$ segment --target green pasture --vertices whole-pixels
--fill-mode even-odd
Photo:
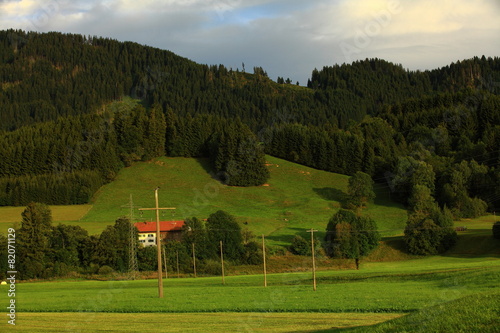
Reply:
[[[166,313],[205,312],[375,312],[405,313],[477,293],[491,291],[498,287],[498,279],[500,275],[500,263],[497,255],[478,260],[436,256],[431,258],[389,263],[366,263],[361,270],[317,271],[317,292],[312,291],[312,276],[310,272],[273,274],[268,275],[268,288],[263,287],[263,275],[233,276],[226,277],[224,286],[220,277],[190,278],[170,278],[164,280],[165,296],[162,300],[157,297],[157,280],[97,281],[71,281],[20,283],[16,295],[19,311],[24,312],[161,312]]]
[[[267,156],[268,167],[271,173],[270,181],[264,186],[246,188],[225,186],[211,177],[208,159],[160,158],[151,162],[139,163],[121,171],[115,181],[102,187],[95,197],[92,207],[84,217],[74,223],[86,228],[92,233],[98,233],[121,216],[129,214],[127,206],[131,193],[135,205],[139,207],[154,207],[154,188],[159,187],[160,207],[177,207],[174,212],[166,211],[161,214],[161,219],[181,219],[194,216],[206,219],[211,213],[222,209],[236,216],[243,225],[253,231],[256,235],[265,234],[272,244],[287,245],[293,236],[298,233],[307,236],[306,229],[313,227],[321,232],[317,235],[321,238],[330,217],[340,208],[347,186],[348,176],[321,171],[302,166],[273,157]],[[404,207],[391,201],[387,187],[380,186],[377,190],[377,200],[363,213],[371,216],[376,220],[383,235],[391,235],[400,234],[406,222],[406,212]],[[134,210],[136,220],[155,220],[154,212],[144,212],[141,217],[138,210]]]
[[[269,332],[277,333],[284,332],[309,332],[334,328],[338,329],[356,326],[366,326],[375,324],[399,317],[402,314],[380,313],[350,313],[346,314],[326,313],[192,313],[143,313],[139,314],[111,313],[24,313],[19,315],[15,332],[51,332],[55,333],[68,332],[80,332],[84,333],[105,332],[155,332]],[[4,327],[3,322],[0,327]]]
[[[312,276],[310,272],[273,274],[268,275],[268,287],[263,287],[263,275],[226,276],[224,286],[220,277],[186,278],[164,278],[164,299],[157,298],[157,280],[94,281],[78,280],[21,283],[17,284],[16,301],[18,316],[17,329],[22,332],[100,332],[130,332],[143,327],[146,332],[164,331],[213,332],[222,330],[229,332],[245,331],[258,332],[340,332],[360,326],[361,331],[374,328],[381,332],[403,331],[406,324],[410,333],[416,323],[424,321],[430,325],[451,325],[458,320],[456,314],[451,318],[439,320],[430,316],[445,316],[449,303],[451,313],[457,313],[470,300],[476,305],[485,294],[484,309],[468,310],[459,319],[466,323],[476,320],[476,327],[490,325],[498,308],[498,288],[500,273],[499,256],[494,254],[476,259],[447,256],[437,256],[390,263],[370,262],[363,265],[361,270],[317,271],[317,291],[312,291]],[[6,295],[8,286],[0,286],[0,293]],[[6,320],[0,327],[7,327]],[[175,321],[170,327],[169,320]]]
[[[52,216],[54,224],[61,223],[77,225],[82,218],[87,214],[92,207],[89,203],[88,205],[70,205],[50,206],[52,212]],[[0,232],[4,232],[9,228],[14,226],[17,222],[19,225],[22,219],[21,213],[24,211],[25,207],[0,207]]]
[[[389,332],[499,332],[500,324],[500,318],[499,314],[500,304],[500,292],[491,292],[472,295],[461,298],[422,309],[414,313],[376,325],[365,325],[361,327],[341,328],[322,330],[319,332],[372,332],[376,333]]]

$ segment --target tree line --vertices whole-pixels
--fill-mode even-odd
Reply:
[[[140,271],[153,271],[157,269],[156,247],[143,247],[139,242],[137,228],[125,217],[118,218],[113,225],[109,225],[98,235],[88,235],[87,231],[81,227],[62,224],[52,225],[51,209],[46,205],[38,203],[29,203],[22,213],[22,223],[16,231],[16,268],[21,279],[42,279],[80,274],[84,275],[105,274],[112,272],[125,273],[129,271],[130,247],[134,247]],[[206,222],[193,217],[187,220],[182,230],[180,241],[167,241],[163,245],[167,254],[167,264],[170,271],[175,270],[178,256],[182,265],[181,272],[192,273],[192,248],[195,248],[198,272],[215,275],[220,267],[219,257],[220,253],[219,242],[223,241],[223,254],[226,261],[235,264],[258,264],[262,262],[262,248],[253,241],[253,236],[247,231],[243,231],[233,216],[223,211],[217,211],[209,216]],[[7,245],[1,249],[0,257],[6,258]],[[0,244],[6,243],[6,237],[0,234]],[[0,266],[6,268],[7,260],[3,260]],[[3,269],[0,277],[4,276],[7,269]]]
[[[211,115],[202,115],[179,117],[170,112],[165,113],[159,105],[147,109],[140,105],[133,105],[99,115],[93,114],[68,117],[24,127],[14,131],[0,133],[0,205],[9,206],[21,206],[33,201],[49,204],[81,204],[89,202],[95,192],[104,184],[113,180],[120,169],[137,161],[145,161],[161,156],[206,157],[211,157],[214,175],[225,184],[239,186],[252,186],[264,184],[269,176],[265,163],[263,146],[245,124]]]

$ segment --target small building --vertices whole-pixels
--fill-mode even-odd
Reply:
[[[151,246],[156,245],[156,222],[138,222],[134,224],[138,231],[139,243],[145,246]],[[185,221],[160,221],[160,233],[161,241],[177,240],[181,240],[181,231]]]

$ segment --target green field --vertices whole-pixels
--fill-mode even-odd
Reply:
[[[327,313],[209,313],[188,313],[184,314],[144,313],[140,314],[104,313],[30,313],[21,315],[16,325],[16,332],[51,332],[55,333],[66,332],[86,332],[90,333],[99,332],[150,332],[308,332],[325,329],[372,325],[402,316],[400,314],[380,313],[367,314],[355,313],[343,314]]]
[[[172,158],[160,158],[151,162],[139,163],[131,167],[122,169],[115,181],[102,187],[95,196],[92,206],[80,206],[52,207],[55,221],[83,226],[92,234],[99,233],[108,225],[113,223],[118,217],[129,214],[129,210],[126,206],[132,193],[135,206],[150,207],[154,206],[154,188],[160,186],[160,207],[176,207],[175,213],[164,212],[161,219],[180,219],[194,216],[206,219],[211,213],[222,209],[234,215],[257,235],[265,234],[271,244],[287,245],[295,233],[307,234],[305,230],[313,227],[319,230],[321,238],[329,218],[333,215],[340,206],[347,184],[348,176],[341,175],[313,169],[268,156],[267,159],[271,177],[267,186],[245,188],[225,186],[211,177],[207,159]],[[363,213],[374,217],[383,235],[393,235],[401,233],[406,221],[406,212],[402,206],[394,203],[389,198],[388,189],[381,186],[377,191],[377,200]],[[15,221],[19,221],[22,208],[2,207],[0,211],[0,220],[5,227]],[[145,212],[142,218],[135,209],[136,220],[151,220],[155,218],[153,212]]]
[[[499,332],[500,322],[499,310],[500,306],[500,292],[492,292],[467,296],[459,299],[422,309],[412,314],[369,327],[369,331],[377,333],[388,332],[495,332]],[[355,328],[326,330],[322,332],[366,332],[367,327],[353,327]]]
[[[80,205],[58,206],[50,206],[52,213],[52,217],[54,222],[64,222],[68,221],[77,222],[85,216],[93,206],[89,204],[87,205]],[[19,223],[22,219],[21,214],[26,207],[0,207],[0,222],[1,230],[10,227],[15,223]]]
[[[317,271],[318,291],[312,291],[312,277],[310,272],[275,274],[268,275],[268,288],[264,288],[262,275],[228,276],[223,286],[220,277],[165,279],[165,299],[157,299],[157,280],[115,281],[79,281],[24,283],[19,285],[18,310],[24,312],[70,312],[74,311],[93,312],[168,312],[172,313],[187,312],[388,312],[408,312],[439,303],[480,292],[487,292],[498,286],[500,263],[494,258],[479,261],[450,258],[435,258],[431,260],[422,259],[390,264],[370,263],[359,271]]]
[[[492,255],[481,258],[459,258],[452,256],[440,256],[389,263],[366,263],[362,270],[318,271],[318,287],[316,292],[312,290],[311,272],[276,274],[268,275],[268,288],[263,287],[263,275],[227,276],[223,286],[220,277],[198,278],[171,278],[164,280],[165,298],[157,298],[157,280],[117,281],[71,281],[18,283],[16,297],[18,316],[18,327],[24,332],[45,332],[50,323],[60,319],[61,326],[69,331],[109,331],[134,331],[142,321],[154,318],[156,323],[165,325],[161,331],[185,331],[200,332],[225,331],[306,332],[371,325],[405,315],[406,322],[413,323],[411,316],[422,317],[422,311],[440,311],[442,318],[445,313],[445,307],[465,297],[487,297],[490,301],[485,307],[498,303],[498,279],[500,275],[499,255]],[[404,328],[405,322],[388,321],[387,325]],[[123,318],[129,318],[122,313],[127,313],[131,320],[125,328],[122,322]],[[155,331],[155,326],[149,324],[144,328],[151,332]],[[8,286],[1,286],[0,293],[6,294]],[[483,322],[491,320],[493,308]],[[171,320],[178,322],[170,327],[166,324]],[[468,323],[467,317],[459,318]]]
[[[128,214],[128,209],[121,207],[127,204],[132,193],[135,206],[152,207],[154,203],[154,188],[160,185],[160,207],[177,207],[174,215],[170,212],[164,212],[163,219],[174,219],[192,217],[206,218],[212,213],[221,209],[234,215],[257,235],[265,234],[272,244],[288,245],[294,234],[302,232],[306,236],[305,230],[313,227],[323,232],[329,219],[340,206],[340,202],[347,185],[347,176],[316,170],[268,156],[267,159],[271,177],[267,186],[245,188],[224,186],[210,176],[208,159],[163,158],[147,163],[140,163],[121,171],[118,177],[114,182],[103,187],[97,195],[92,209],[79,223],[92,231],[97,232],[121,215]],[[388,234],[400,233],[406,220],[406,210],[387,199],[388,193],[380,189],[378,200],[365,213],[376,218],[383,233]],[[154,213],[148,211],[141,219],[154,220]]]
[[[317,292],[313,292],[309,257],[290,256],[269,258],[268,272],[289,272],[268,275],[268,287],[264,289],[260,266],[227,268],[228,275],[223,286],[220,277],[172,278],[164,280],[165,298],[157,299],[157,280],[120,280],[122,276],[114,275],[109,281],[67,280],[19,283],[16,290],[17,332],[135,332],[139,330],[149,332],[355,332],[472,331],[495,332],[498,322],[500,263],[500,245],[491,237],[491,228],[496,216],[487,216],[472,220],[456,221],[456,226],[467,226],[467,230],[459,232],[458,244],[444,255],[423,258],[406,254],[401,236],[406,220],[406,209],[390,200],[387,187],[378,185],[376,202],[362,212],[375,218],[384,238],[381,246],[361,262],[361,271],[352,270],[352,262],[318,257]],[[203,218],[220,209],[228,211],[257,235],[265,234],[269,245],[287,245],[294,234],[308,235],[304,230],[315,227],[321,239],[328,220],[340,206],[349,177],[312,169],[267,156],[271,177],[268,186],[245,188],[223,186],[211,178],[206,160],[178,158],[164,158],[123,169],[114,182],[101,188],[91,205],[52,207],[54,222],[80,225],[97,234],[120,216],[128,214],[127,204],[132,193],[135,206],[150,207],[154,205],[154,187],[160,186],[160,206],[177,208],[173,216],[169,211],[161,219],[179,219],[191,216]],[[6,227],[19,220],[23,207],[2,207],[0,211],[0,223]],[[136,220],[150,220],[155,217],[150,212],[141,217],[135,209]],[[10,328],[5,318],[0,324],[0,331]],[[0,294],[7,295],[8,286],[0,286]],[[467,309],[467,304],[475,304],[473,309]]]

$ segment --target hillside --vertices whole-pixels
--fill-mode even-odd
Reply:
[[[96,195],[90,210],[80,221],[71,223],[81,225],[93,233],[100,232],[106,225],[111,224],[120,216],[129,215],[129,209],[125,207],[129,202],[129,197],[132,193],[134,205],[141,207],[154,207],[154,187],[159,186],[160,207],[176,207],[175,215],[169,212],[162,213],[161,219],[173,219],[189,217],[207,218],[210,214],[218,210],[224,210],[236,216],[243,227],[247,227],[257,235],[264,234],[275,244],[288,244],[293,234],[300,233],[307,237],[305,230],[313,227],[320,231],[318,236],[322,238],[328,220],[340,206],[341,199],[347,185],[347,176],[316,170],[272,157],[266,157],[271,175],[269,182],[263,186],[246,188],[225,186],[210,177],[207,159],[175,158],[160,158],[150,162],[138,163],[133,166],[121,170],[115,181],[102,187]],[[406,209],[388,199],[388,189],[380,187],[377,191],[377,199],[363,214],[372,216],[376,221],[383,235],[395,235],[401,233],[406,221]],[[141,219],[139,212],[135,209],[135,220],[154,220],[154,213],[145,211]]]
[[[407,98],[419,99],[441,93],[456,92],[479,86],[490,86],[499,80],[499,58],[473,58],[431,71],[407,71],[401,66],[379,59],[370,59],[340,66],[325,67],[319,71],[311,68],[312,74],[306,88],[288,84],[279,84],[272,80],[261,67],[255,67],[251,73],[221,65],[208,65],[198,64],[172,52],[130,42],[120,42],[107,38],[57,33],[42,33],[6,30],[0,32],[0,106],[3,111],[0,115],[0,130],[11,130],[25,125],[69,116],[99,112],[103,104],[127,96],[137,97],[150,105],[157,103],[181,116],[209,113],[233,119],[238,117],[254,131],[284,120],[279,113],[285,113],[286,119],[310,125],[331,124],[346,128],[350,120],[361,121],[366,114],[376,115],[384,106],[404,102]]]
[[[236,69],[198,64],[167,51],[128,42],[123,43],[111,39],[56,33],[38,33],[9,30],[0,32],[0,206],[22,206],[32,201],[56,205],[86,204],[103,185],[113,181],[120,170],[138,161],[149,161],[160,156],[207,158],[212,169],[229,185],[248,186],[265,184],[269,175],[264,165],[264,153],[321,170],[347,175],[360,171],[367,173],[379,184],[389,188],[394,199],[406,205],[416,186],[425,186],[440,208],[448,207],[455,218],[477,217],[500,208],[500,153],[500,97],[497,83],[500,79],[500,58],[476,57],[430,71],[409,71],[398,65],[379,59],[371,59],[314,70],[306,87],[274,82],[261,67],[255,67],[252,74]],[[131,105],[112,109],[109,104],[127,104],[128,99],[134,101]]]
[[[278,84],[268,78],[266,73],[260,68],[254,69],[253,74],[222,66],[198,64],[169,51],[128,42],[120,42],[111,39],[53,32],[41,33],[9,30],[0,32],[0,105],[2,109],[0,116],[0,130],[11,130],[30,124],[52,120],[63,117],[100,112],[102,105],[125,96],[142,99],[147,106],[157,103],[166,109],[172,109],[180,116],[209,113],[231,118],[241,117],[246,123],[252,124],[253,129],[273,121],[275,110],[286,108],[302,119],[307,111],[322,110],[315,114],[325,114],[320,120],[310,116],[308,120],[317,123],[327,120],[327,108],[314,101],[312,90],[287,84]]]

